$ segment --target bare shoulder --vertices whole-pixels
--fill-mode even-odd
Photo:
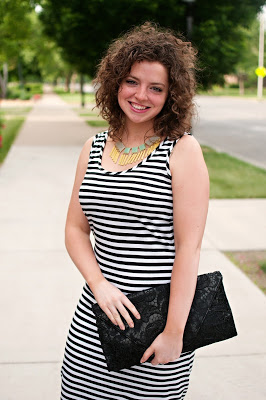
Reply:
[[[84,144],[82,150],[81,149],[81,154],[83,153],[88,154],[88,150],[90,152],[92,144],[95,138],[95,136],[92,137],[88,139],[87,140]]]
[[[90,152],[92,145],[93,142],[95,138],[95,136],[89,138],[84,144],[80,153],[78,165],[83,169],[87,166],[89,160]]]
[[[173,152],[173,156],[175,154],[179,154],[179,156],[183,154],[189,153],[198,154],[196,153],[202,154],[201,146],[195,137],[190,135],[183,135],[178,141],[174,148]]]
[[[203,158],[203,155],[201,147],[199,143],[195,137],[190,135],[183,135],[178,141],[175,146],[172,152],[170,159],[170,165],[175,164],[180,162],[184,162],[187,160],[192,161],[193,157],[199,158]]]
[[[200,144],[194,136],[188,135],[184,135],[179,139],[174,148],[170,158],[170,166],[171,174],[177,174],[182,173],[183,177],[184,177],[193,173],[194,177],[200,171],[207,173],[207,169]]]

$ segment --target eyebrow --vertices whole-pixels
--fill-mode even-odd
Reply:
[[[162,83],[158,82],[152,82],[149,84],[154,85],[160,85],[164,87],[166,86]],[[132,75],[129,75],[128,78],[130,77],[136,80],[138,80],[140,79]]]

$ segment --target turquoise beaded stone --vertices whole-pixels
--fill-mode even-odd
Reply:
[[[135,153],[139,152],[138,151],[138,146],[136,147],[132,147],[132,154]]]
[[[140,151],[146,150],[144,149],[146,148],[145,144],[143,144],[139,146]]]
[[[131,148],[125,148],[124,153],[125,154],[129,154]]]

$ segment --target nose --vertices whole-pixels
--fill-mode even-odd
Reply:
[[[147,100],[147,92],[146,87],[142,86],[144,85],[139,85],[137,88],[135,95],[136,99],[140,100],[138,101],[143,101]]]

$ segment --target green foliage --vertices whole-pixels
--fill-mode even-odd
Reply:
[[[24,85],[24,89],[28,92],[33,95],[36,94],[42,94],[43,92],[43,85],[40,83],[28,83]]]
[[[19,55],[20,51],[24,44],[30,33],[29,13],[32,9],[32,6],[28,0],[0,0],[0,35],[1,39],[0,56],[0,63],[7,62],[11,63],[16,61]]]
[[[245,74],[245,86],[255,86],[257,82],[257,77],[255,73],[255,69],[257,68],[258,64],[259,42],[259,22],[256,17],[252,22],[249,27],[243,29],[243,36],[242,51],[238,61],[232,70],[236,75]],[[263,61],[266,62],[266,53]]]
[[[93,0],[80,2],[80,0],[43,0],[43,12],[39,15],[45,26],[45,31],[63,50],[63,56],[77,71],[94,76],[95,68],[111,40],[130,28],[147,20],[158,22],[162,26],[172,28],[182,33],[186,32],[186,6],[183,0],[168,0],[166,5],[165,0]],[[194,21],[194,27],[192,41],[199,50],[201,71],[199,78],[202,86],[206,87],[211,84],[223,82],[223,75],[232,71],[233,66],[237,63],[243,49],[245,35],[243,31],[255,17],[261,6],[265,4],[265,0],[213,0],[210,7],[210,0],[196,0],[193,7]]]
[[[12,87],[8,88],[7,95],[6,97],[9,99],[15,99],[28,100],[32,97],[30,93],[28,93],[23,89],[17,86],[18,87]]]
[[[8,86],[7,97],[9,99],[16,99],[27,100],[31,99],[33,95],[38,94],[42,94],[43,92],[42,84],[38,83],[28,83],[23,86],[22,86],[18,84],[13,84]]]
[[[43,36],[43,28],[34,10],[34,2],[27,0],[0,0],[0,35],[1,39],[0,54],[0,82],[3,94],[5,94],[6,83],[7,77],[2,76],[2,63],[8,64],[8,76],[9,80],[15,82],[19,79],[22,87],[26,81],[44,81],[42,80],[54,81],[59,77],[70,73],[71,68],[62,58],[61,53],[54,41]],[[8,95],[13,98],[28,98],[27,89],[20,93],[11,89]]]
[[[93,0],[85,2],[67,0],[63,2],[56,0],[46,0],[43,4],[43,12],[39,15],[44,24],[46,33],[55,40],[58,45],[64,50],[63,54],[66,60],[80,72],[93,76],[95,71],[96,66],[111,40],[134,25],[143,22],[148,19],[156,21],[160,18],[164,20],[165,24],[169,26],[176,24],[177,20],[184,21],[185,5],[183,3],[177,4],[176,0],[169,0],[166,8],[164,0],[151,1],[145,0],[132,1],[126,0],[114,0],[110,1],[104,0]],[[184,31],[184,22],[181,29]]]
[[[29,76],[31,72],[37,76],[42,80],[55,81],[58,77],[63,76],[71,71],[72,68],[63,60],[61,53],[54,41],[46,37],[43,31],[43,27],[40,23],[39,19],[35,12],[30,13],[30,26],[31,24],[30,34],[27,42],[21,54],[25,75]]]

